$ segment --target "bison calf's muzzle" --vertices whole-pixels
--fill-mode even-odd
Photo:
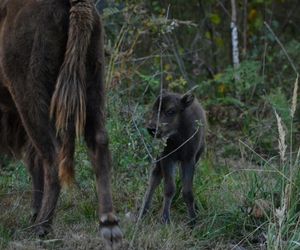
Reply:
[[[175,168],[178,163],[181,169],[182,191],[183,198],[187,206],[191,225],[195,224],[196,214],[196,206],[192,189],[195,166],[205,148],[205,141],[206,119],[205,112],[199,103],[192,94],[179,95],[180,94],[163,91],[154,103],[150,120],[147,127],[148,132],[153,136],[158,138],[162,137],[166,139],[166,145],[162,153],[158,158],[154,167],[152,170],[148,188],[144,199],[144,203],[141,211],[141,215],[145,215],[149,209],[154,191],[163,179],[164,185],[164,200],[162,218],[163,223],[170,223],[170,208],[173,197],[175,193]]]
[[[156,132],[156,128],[154,127],[152,127],[148,126],[147,129],[148,133],[152,136],[155,136]]]

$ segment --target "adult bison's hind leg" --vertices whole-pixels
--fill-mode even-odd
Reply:
[[[27,148],[25,155],[25,163],[28,169],[31,176],[32,182],[32,221],[33,223],[36,219],[38,214],[41,208],[43,195],[44,183],[44,179],[43,162],[38,155],[32,145],[28,145]]]
[[[111,157],[108,142],[108,137],[104,123],[105,119],[99,98],[89,98],[91,96],[88,96],[88,100],[87,120],[85,134],[86,140],[94,169],[96,177],[96,180],[99,203],[100,230],[102,236],[106,242],[108,248],[113,248],[116,246],[120,245],[122,237],[122,233],[118,225],[118,220],[113,211],[111,188]]]

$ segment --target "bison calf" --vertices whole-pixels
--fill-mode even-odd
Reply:
[[[152,197],[155,190],[163,178],[164,180],[164,204],[162,218],[163,223],[170,223],[170,208],[172,199],[175,193],[175,165],[180,162],[182,183],[183,187],[182,190],[183,198],[187,206],[191,224],[195,224],[196,214],[196,207],[193,195],[192,186],[195,166],[205,148],[205,135],[206,119],[204,110],[192,94],[179,95],[179,94],[163,91],[154,104],[150,121],[147,128],[150,134],[158,138],[167,138],[166,146],[157,161],[155,166],[152,171],[149,185],[142,208],[141,214],[144,216],[149,209]]]

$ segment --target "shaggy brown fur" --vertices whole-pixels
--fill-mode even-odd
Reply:
[[[87,1],[88,2],[81,2],[71,7],[70,12],[69,28],[68,35],[67,48],[64,61],[61,67],[57,81],[56,88],[51,101],[51,117],[55,114],[56,120],[56,126],[57,130],[63,130],[67,129],[69,120],[74,115],[76,127],[76,133],[79,137],[82,133],[85,125],[86,111],[86,105],[85,101],[86,91],[86,76],[85,67],[87,50],[88,48],[93,27],[93,6],[91,2]]]
[[[37,234],[43,236],[49,231],[54,211],[60,191],[60,184],[70,183],[74,174],[73,165],[74,143],[76,135],[84,134],[97,178],[97,186],[99,201],[99,210],[101,231],[103,236],[110,245],[119,242],[122,236],[117,219],[113,214],[110,181],[111,158],[108,146],[108,137],[105,129],[103,72],[104,68],[103,33],[99,17],[94,8],[91,0],[1,0],[0,6],[0,152],[11,155],[20,156],[21,151],[25,153],[25,162],[31,174],[33,183],[33,208]]]

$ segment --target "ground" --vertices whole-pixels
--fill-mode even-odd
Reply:
[[[147,185],[151,164],[144,149],[138,152],[138,148],[142,148],[140,137],[145,135],[146,144],[150,145],[151,141],[143,131],[142,122],[138,124],[142,132],[139,136],[131,125],[121,121],[124,117],[117,118],[118,114],[110,113],[108,121],[114,165],[113,176],[113,193],[116,211],[120,218],[120,224],[124,234],[123,249],[199,249],[267,249],[267,240],[270,227],[275,221],[269,217],[270,210],[274,210],[276,201],[270,200],[277,196],[269,189],[276,186],[274,174],[269,167],[263,160],[255,158],[255,154],[243,144],[241,131],[237,129],[226,133],[224,128],[214,125],[210,126],[207,139],[208,147],[197,167],[194,186],[196,199],[200,207],[197,225],[192,229],[187,225],[188,219],[186,210],[180,192],[181,186],[179,176],[176,181],[177,190],[173,203],[171,213],[172,225],[162,225],[160,219],[160,212],[162,204],[162,190],[161,186],[155,195],[150,215],[137,223],[136,219]],[[73,188],[63,190],[58,204],[53,226],[53,231],[47,238],[42,240],[38,239],[32,234],[30,220],[30,205],[31,183],[25,168],[21,162],[4,160],[5,168],[1,168],[0,184],[0,249],[102,249],[103,245],[99,236],[97,220],[97,202],[94,176],[82,141],[78,141],[76,153],[76,182]],[[272,203],[269,208],[263,204]],[[125,131],[126,136],[119,137]]]

